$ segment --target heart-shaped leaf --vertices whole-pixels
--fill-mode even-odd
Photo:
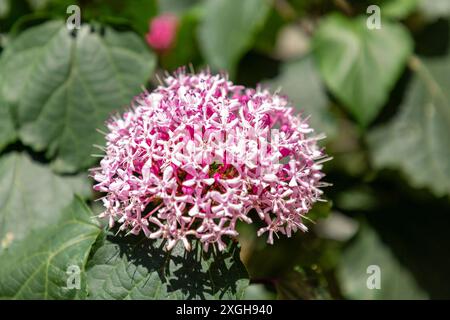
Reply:
[[[131,236],[127,237],[107,235],[87,265],[88,298],[95,299],[241,299],[248,284],[248,276],[239,256],[239,249],[236,243],[231,243],[225,252],[218,252],[211,248],[207,253],[203,252],[202,247],[199,243],[193,244],[193,251],[187,252],[180,242],[171,252],[164,251],[164,243],[142,237]]]
[[[399,77],[412,50],[412,42],[408,33],[401,25],[383,20],[381,29],[369,29],[366,24],[367,17],[362,16],[354,19],[348,18],[338,14],[332,14],[323,20],[314,36],[313,43],[315,56],[320,71],[327,85],[331,91],[357,120],[361,125],[368,125],[377,115],[386,102],[393,87]]]
[[[93,145],[102,143],[102,136],[96,132],[96,128],[101,128],[112,111],[120,109],[129,103],[149,77],[155,65],[155,58],[137,36],[130,33],[119,33],[109,28],[97,31],[86,25],[76,32],[70,32],[62,22],[52,21],[25,31],[6,48],[0,60],[0,94],[17,109],[20,127],[20,137],[24,143],[37,151],[47,150],[48,157],[55,158],[54,165],[58,171],[72,172],[87,167],[95,161],[90,155],[94,152]]]
[[[100,228],[93,222],[91,212],[81,199],[77,198],[65,210],[60,221],[56,224],[34,231],[21,241],[15,244],[3,252],[0,256],[0,297],[18,299],[69,299],[80,298],[84,297],[86,284],[84,270],[85,264],[92,246],[100,232]],[[79,277],[79,281],[70,277]]]
[[[450,85],[450,57],[424,60],[414,59],[414,66],[416,74],[398,114],[390,123],[374,130],[369,136],[369,141],[372,151],[372,158],[375,166],[380,168],[384,167],[397,168],[401,169],[407,176],[412,185],[416,187],[428,187],[437,195],[441,196],[450,193],[450,150],[449,146],[450,136],[450,95],[448,89]]]
[[[257,31],[263,24],[266,18],[270,8],[269,1],[265,0],[211,0],[206,3],[203,21],[200,26],[199,31],[200,47],[209,65],[214,69],[224,70],[233,75],[239,58],[248,50],[251,45]]]

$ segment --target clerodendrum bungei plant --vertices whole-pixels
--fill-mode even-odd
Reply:
[[[205,251],[213,243],[222,251],[225,247],[222,237],[237,237],[236,225],[238,221],[252,223],[249,213],[254,210],[265,225],[258,230],[258,236],[268,232],[268,242],[273,244],[273,235],[279,232],[288,236],[300,229],[305,232],[307,228],[303,222],[312,206],[322,195],[322,162],[328,159],[316,142],[324,136],[316,135],[306,119],[296,115],[286,98],[262,89],[251,89],[232,84],[226,76],[212,75],[208,72],[189,74],[181,70],[172,76],[168,76],[160,86],[150,93],[146,92],[135,99],[130,110],[119,116],[113,117],[107,124],[109,131],[106,135],[106,153],[98,168],[92,169],[94,179],[98,182],[94,189],[106,193],[102,199],[105,210],[100,217],[108,217],[110,228],[116,223],[120,223],[120,230],[126,230],[133,234],[143,233],[150,239],[162,238],[167,240],[167,250],[173,248],[180,240],[188,251],[191,247],[190,240],[199,238]]]

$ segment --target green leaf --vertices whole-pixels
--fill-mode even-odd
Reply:
[[[219,69],[227,71],[233,76],[237,63],[239,59],[251,46],[258,30],[262,27],[270,9],[270,4],[268,0],[213,0],[207,2],[204,14],[204,17],[199,29],[199,37],[200,47],[208,64],[214,69]]]
[[[178,69],[180,66],[187,65],[191,63],[195,65],[200,56],[198,48],[195,34],[201,14],[201,10],[197,7],[191,9],[186,11],[179,19],[175,44],[173,48],[160,57],[160,61],[159,61],[163,68],[170,71]]]
[[[274,292],[269,291],[263,284],[251,284],[246,288],[244,296],[244,300],[275,300],[276,296]]]
[[[153,16],[155,16],[157,12],[157,0],[131,0],[126,1],[116,0],[116,3],[120,4],[119,9],[116,14],[121,17],[125,17],[134,27],[138,31],[142,34],[148,33],[149,26],[149,22]],[[108,1],[107,5],[111,5],[111,1]],[[124,5],[122,11],[120,5]]]
[[[350,189],[346,189],[342,192],[337,195],[336,203],[339,208],[348,211],[364,211],[369,210],[375,208],[379,204],[379,200],[375,194],[373,190],[366,185],[362,185]]]
[[[366,25],[367,17],[363,16],[353,19],[348,18],[338,14],[332,14],[323,20],[314,36],[313,43],[316,60],[320,71],[327,85],[331,91],[357,120],[362,125],[368,125],[377,115],[387,100],[392,89],[404,68],[406,62],[412,51],[412,42],[408,33],[401,25],[382,20],[382,28],[370,30]]]
[[[26,237],[32,230],[55,223],[60,217],[60,213],[72,200],[74,193],[89,195],[91,188],[86,175],[63,177],[54,174],[49,168],[30,159],[26,154],[16,153],[11,153],[0,158],[0,240],[2,244],[0,251],[11,243]]]
[[[168,12],[178,14],[182,14],[189,10],[193,7],[200,4],[202,0],[185,0],[181,1],[177,0],[165,0],[163,1],[159,1],[158,5],[159,9],[159,12],[163,13],[167,13]]]
[[[165,251],[161,241],[151,240],[144,237],[128,236],[129,237],[107,235],[89,262],[87,268],[88,298],[93,299],[239,299],[243,297],[244,291],[248,284],[248,277],[245,269],[239,258],[239,248],[236,243],[231,244],[225,252],[220,253],[211,249],[205,254],[198,242],[194,244],[192,252],[186,252],[184,248],[180,243],[170,252]]]
[[[417,8],[419,0],[381,0],[380,3],[381,15],[383,19],[384,16],[394,18],[403,18],[407,16],[411,13]]]
[[[107,1],[92,1],[82,4],[82,14],[85,18],[100,21],[106,23],[128,24],[141,34],[145,34],[149,28],[149,22],[153,16],[155,16],[157,12],[157,0],[129,0],[125,1],[121,0],[109,0]]]
[[[16,133],[12,116],[9,107],[5,101],[4,101],[0,95],[0,151],[7,145],[12,142],[16,139]]]
[[[426,299],[427,295],[418,285],[411,273],[400,263],[389,248],[383,243],[374,230],[367,225],[363,225],[360,230],[358,235],[349,245],[342,254],[337,274],[344,296],[353,299]],[[380,288],[369,289],[367,284],[376,285],[374,278],[369,278],[378,276],[377,271],[373,271],[369,266],[375,266],[379,267],[380,283]]]
[[[450,56],[445,58],[420,60],[414,59],[415,76],[397,116],[388,124],[378,128],[371,132],[368,139],[372,152],[372,157],[374,165],[379,168],[388,167],[401,169],[414,187],[428,187],[437,195],[450,194],[450,151],[449,147],[450,135],[450,95],[448,90],[450,83]]]
[[[326,202],[320,201],[321,202],[316,202],[308,213],[308,219],[305,219],[305,225],[313,224],[317,223],[320,219],[325,219],[330,215],[333,204],[331,200]]]
[[[297,266],[290,272],[276,283],[276,287],[278,295],[278,299],[285,300],[315,300],[332,299],[328,282],[319,266],[314,265],[314,268]]]
[[[274,89],[281,88],[281,94],[286,94],[293,103],[298,111],[303,111],[304,116],[311,116],[311,126],[318,132],[325,132],[328,137],[332,137],[336,134],[337,128],[333,116],[328,107],[328,99],[324,87],[318,74],[314,63],[312,57],[308,56],[299,60],[288,62],[282,65],[281,73],[277,78],[267,83]]]
[[[3,18],[8,16],[10,9],[10,5],[9,0],[0,0],[0,18]]]
[[[32,10],[41,10],[45,8],[53,0],[27,0],[28,3]]]
[[[69,207],[65,209],[61,220],[56,224],[33,232],[21,241],[2,253],[0,257],[0,297],[18,299],[70,299],[84,297],[86,283],[84,269],[87,258],[92,246],[100,232],[99,227],[93,223],[91,212],[80,199],[76,198]],[[68,267],[75,268],[79,267],[80,275],[80,289],[72,288],[69,276]]]
[[[8,102],[17,107],[20,130],[20,137],[24,143],[37,151],[47,150],[47,157],[54,158],[54,166],[58,171],[71,172],[90,166],[95,160],[90,156],[94,151],[92,144],[103,144],[103,137],[95,130],[102,127],[112,111],[117,111],[129,104],[134,95],[140,91],[140,86],[145,84],[155,65],[155,58],[137,36],[131,33],[118,33],[107,27],[102,34],[85,25],[73,37],[61,21],[52,21],[25,31],[7,47],[0,60],[0,92]]]
[[[447,0],[432,0],[434,1],[426,0],[420,0],[420,7],[427,18],[434,19],[436,19],[442,17],[450,17],[450,2]]]

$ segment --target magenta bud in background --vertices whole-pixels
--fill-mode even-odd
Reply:
[[[156,17],[150,21],[149,27],[149,31],[146,35],[146,40],[149,46],[153,48],[156,51],[160,52],[164,52],[168,50],[173,47],[176,40],[176,36],[178,24],[178,17],[173,14],[163,14]]]

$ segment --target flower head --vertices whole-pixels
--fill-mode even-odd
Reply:
[[[100,167],[93,169],[93,177],[98,182],[93,189],[107,193],[102,199],[105,209],[101,216],[109,218],[110,226],[119,223],[121,229],[136,234],[142,232],[149,238],[164,238],[169,250],[180,240],[189,251],[191,239],[199,239],[206,251],[211,244],[217,244],[221,251],[225,246],[223,237],[237,237],[236,225],[239,220],[250,224],[255,219],[260,219],[264,226],[259,229],[258,234],[268,233],[268,243],[273,243],[273,235],[279,232],[288,236],[300,229],[306,231],[303,219],[314,203],[320,199],[323,174],[321,170],[324,154],[317,144],[319,137],[315,135],[307,120],[295,115],[286,98],[262,89],[249,89],[235,85],[225,77],[204,72],[197,74],[188,74],[181,70],[176,74],[165,79],[165,84],[158,87],[151,93],[145,93],[135,99],[131,109],[119,117],[112,118],[107,124],[109,132],[106,136],[106,154],[100,163]]]
[[[155,50],[160,52],[164,52],[172,48],[176,39],[176,34],[178,26],[178,19],[176,15],[170,14],[165,14],[158,16],[151,20],[149,28],[149,31],[146,35],[146,40],[149,45]]]

